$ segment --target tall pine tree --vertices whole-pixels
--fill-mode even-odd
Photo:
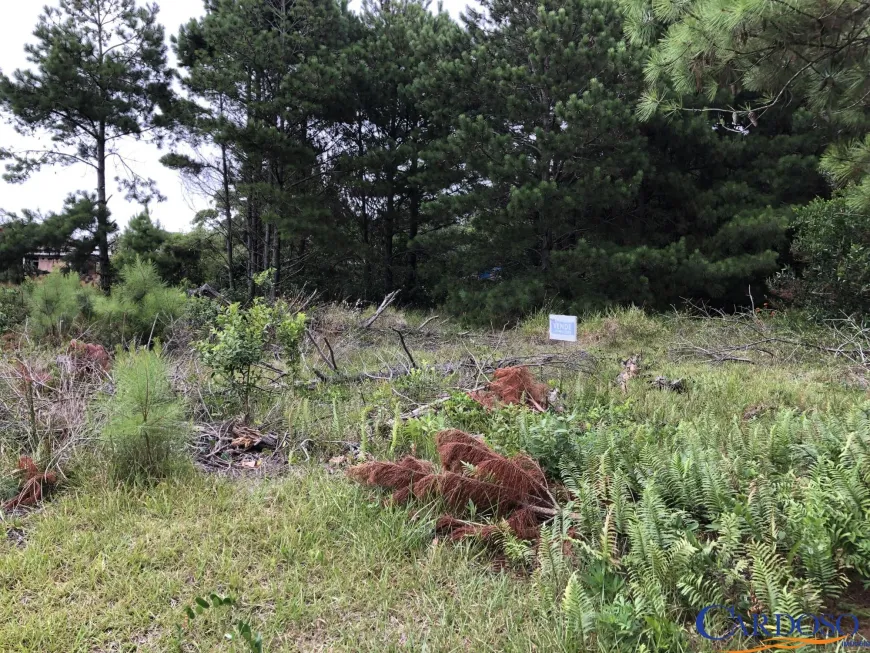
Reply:
[[[113,158],[124,159],[119,145],[127,138],[139,139],[156,128],[161,111],[170,101],[172,72],[167,67],[163,28],[157,22],[157,5],[138,7],[133,0],[60,0],[58,7],[46,7],[34,32],[36,42],[25,47],[33,69],[17,70],[11,78],[0,74],[0,107],[13,117],[17,129],[24,134],[36,134],[43,130],[51,136],[52,145],[49,149],[14,152],[0,149],[0,156],[10,159],[6,179],[19,182],[44,165],[85,164],[94,170],[96,179],[95,233],[101,268],[101,285],[106,292],[110,287],[109,234],[114,230],[108,207],[107,178],[109,161]],[[121,182],[131,196],[140,199],[155,192],[151,182],[138,176],[125,164],[131,176]]]

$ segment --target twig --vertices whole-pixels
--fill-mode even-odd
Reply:
[[[448,394],[448,396],[441,397],[427,404],[421,405],[410,411],[402,414],[398,417],[403,422],[411,419],[415,419],[435,408],[440,405],[448,401],[452,398]],[[482,390],[486,388],[484,384],[465,391],[468,392],[474,392]],[[395,420],[394,419],[390,419],[384,423],[391,428]]]
[[[401,344],[412,366],[412,368],[417,369],[418,367],[412,355],[405,342],[405,340],[401,331],[395,328],[391,327],[391,330],[398,334]]]
[[[335,367],[334,360],[332,363],[330,360],[324,353],[320,346],[319,346],[310,330],[306,328],[306,333],[318,352],[321,357],[327,365],[327,366],[331,368],[333,372],[337,373],[337,368]]]
[[[423,328],[431,322],[439,317],[438,315],[434,315],[425,320],[417,329],[418,332],[422,332]]]
[[[334,370],[337,371],[337,365],[335,359],[334,352],[328,339],[324,335],[324,341],[328,349],[330,356],[331,363]]]

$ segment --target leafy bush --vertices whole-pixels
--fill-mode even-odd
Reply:
[[[162,336],[164,331],[171,321],[181,315],[185,307],[186,297],[182,291],[168,286],[162,281],[153,263],[136,258],[133,262],[123,267],[118,274],[122,282],[114,286],[111,297],[101,299],[97,306],[104,332],[110,341],[121,341],[134,340],[143,343]]]
[[[115,367],[115,392],[107,404],[107,420],[102,432],[102,438],[112,477],[122,481],[148,481],[167,476],[181,459],[188,430],[182,403],[173,393],[160,349],[151,350],[135,349],[121,359]]]
[[[850,209],[844,196],[827,201],[819,199],[795,211],[795,237],[791,250],[802,269],[797,279],[787,273],[774,280],[773,287],[775,293],[822,314],[839,317],[845,314],[863,313],[870,310],[870,214],[857,212]]]
[[[293,372],[299,360],[299,348],[305,329],[305,313],[292,314],[286,304],[279,302],[272,306],[258,298],[249,308],[245,309],[235,303],[221,310],[216,319],[216,325],[212,330],[210,338],[195,344],[204,362],[217,373],[241,402],[247,420],[250,416],[252,394],[257,388],[264,371],[261,364],[265,361],[269,345],[277,344],[282,350],[289,370]]]
[[[0,334],[10,330],[23,323],[27,316],[27,306],[24,293],[21,287],[6,287],[0,286]]]
[[[65,273],[60,270],[55,270],[39,281],[33,284],[27,297],[27,310],[34,335],[62,338],[69,334],[75,327],[83,326],[94,317],[95,304],[98,298],[98,291],[91,286],[82,283],[78,275],[74,273]]]

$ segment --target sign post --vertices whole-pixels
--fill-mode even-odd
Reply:
[[[554,340],[577,342],[577,316],[553,315],[549,315],[549,339]]]

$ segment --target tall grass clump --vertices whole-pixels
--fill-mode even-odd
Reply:
[[[65,273],[60,270],[55,270],[33,285],[27,297],[27,307],[32,333],[37,337],[46,336],[60,339],[66,336],[76,327],[82,327],[92,318],[98,291],[91,286],[83,284],[77,273]]]
[[[161,351],[157,348],[151,351],[143,349],[134,350],[122,357],[115,369],[115,393],[109,400],[106,408],[107,420],[102,431],[102,438],[111,477],[116,480],[126,482],[152,481],[169,475],[181,462],[189,427],[185,420],[183,404],[173,393]]]

